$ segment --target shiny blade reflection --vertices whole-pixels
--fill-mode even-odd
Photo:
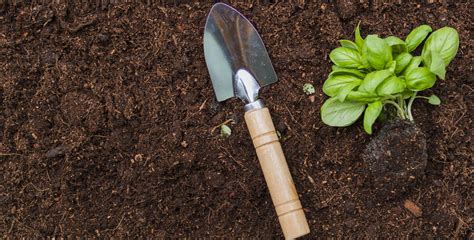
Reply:
[[[256,30],[250,22],[244,16],[228,5],[221,3],[217,3],[212,8],[208,16],[204,32],[204,50],[205,58],[216,96],[218,101],[223,101],[234,96],[233,85],[234,74],[240,69],[244,68],[254,75],[261,87],[268,85],[277,81],[277,77],[265,47],[261,38]]]

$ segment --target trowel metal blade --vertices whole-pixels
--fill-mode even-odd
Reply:
[[[277,81],[277,77],[266,49],[260,36],[252,24],[243,15],[233,8],[223,3],[217,3],[212,8],[207,19],[204,32],[204,53],[206,62],[216,96],[218,101],[223,101],[234,96],[233,81],[235,73],[240,69],[245,69],[253,75],[261,87],[268,85]]]

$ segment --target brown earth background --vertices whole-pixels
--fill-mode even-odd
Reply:
[[[0,234],[6,238],[35,238],[51,236],[116,237],[283,237],[243,119],[243,104],[236,99],[221,103],[216,102],[204,60],[202,44],[203,26],[212,2],[91,4],[60,1],[46,4],[34,3],[11,4],[0,0]],[[473,93],[473,22],[472,1],[452,1],[441,3],[386,3],[362,1],[301,1],[290,3],[231,3],[251,20],[262,35],[280,81],[264,89],[261,96],[271,110],[275,124],[283,136],[282,144],[312,231],[307,238],[350,237],[410,238],[415,237],[474,238],[474,177],[472,133]],[[438,94],[443,105],[432,106],[422,101],[414,103],[415,122],[426,133],[429,160],[426,173],[419,185],[393,201],[375,202],[359,155],[371,137],[364,133],[361,121],[348,128],[331,128],[321,122],[319,109],[326,98],[320,89],[330,70],[329,52],[338,45],[338,39],[353,39],[353,29],[360,20],[363,36],[370,34],[406,36],[411,29],[421,24],[429,24],[435,29],[449,24],[460,32],[460,51],[449,67],[446,81],[440,81],[423,95]],[[214,127],[229,119],[233,135],[222,139]],[[416,217],[402,205],[408,199],[422,210],[421,216]],[[304,83],[313,83],[316,89],[313,101],[301,91]],[[375,134],[382,124],[376,123]]]

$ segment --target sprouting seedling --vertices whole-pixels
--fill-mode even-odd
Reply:
[[[323,86],[323,92],[331,97],[323,105],[321,109],[321,115],[323,122],[331,126],[342,127],[352,125],[364,112],[364,130],[371,135],[373,124],[382,112],[392,106],[399,118],[414,121],[412,114],[412,106],[415,99],[426,99],[430,104],[438,105],[442,102],[435,94],[429,97],[417,96],[419,92],[431,88],[436,82],[437,78],[444,80],[448,64],[452,61],[456,54],[459,46],[459,37],[457,31],[450,27],[444,27],[432,33],[432,29],[427,25],[422,25],[412,30],[404,40],[394,36],[381,38],[377,35],[368,35],[364,40],[360,34],[359,24],[355,30],[355,41],[345,40],[340,41],[342,46],[333,50],[330,54],[330,59],[334,63],[332,70]],[[426,38],[421,56],[413,56],[412,52],[420,46]]]
[[[306,95],[310,95],[315,93],[315,89],[313,85],[309,83],[305,83],[303,87],[303,90]]]
[[[232,132],[230,128],[230,126],[229,128],[226,124],[222,124],[224,125],[221,125],[220,130],[220,136],[224,138],[225,138],[230,136]]]
[[[425,97],[419,96],[419,98],[423,98],[427,99],[430,104],[435,105],[439,105],[441,104],[441,100],[436,95],[432,95],[429,97]]]

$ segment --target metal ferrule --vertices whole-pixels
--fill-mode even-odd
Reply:
[[[249,103],[244,106],[244,111],[247,112],[252,110],[261,109],[265,107],[265,106],[262,100],[258,99],[260,100],[256,100],[255,102]]]
[[[234,83],[233,81],[234,89],[234,94],[239,98],[245,103],[244,109],[246,112],[252,110],[256,109],[260,109],[264,107],[263,101],[258,99],[258,95],[260,87],[258,83],[254,77],[250,72],[245,69],[241,69],[237,71],[234,77]]]

